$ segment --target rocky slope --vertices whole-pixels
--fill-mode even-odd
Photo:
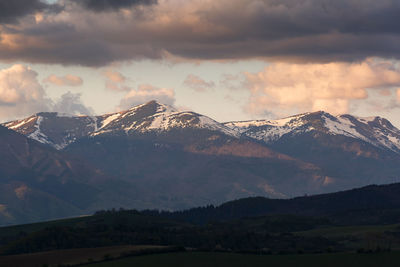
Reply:
[[[22,223],[52,219],[91,213],[103,207],[125,206],[125,201],[117,192],[113,192],[115,185],[123,183],[85,162],[84,160],[69,156],[50,147],[28,138],[20,134],[0,126],[0,224]]]

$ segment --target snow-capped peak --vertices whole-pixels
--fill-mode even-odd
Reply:
[[[325,119],[325,125],[329,130],[330,133],[335,134],[340,134],[363,140],[376,146],[389,149],[395,152],[400,152],[400,130],[395,127],[386,119],[379,117],[357,117],[346,114],[344,115],[340,115],[336,117],[337,121],[334,121],[330,119]]]
[[[41,112],[43,113],[38,113],[26,119],[9,122],[3,125],[41,143],[47,144],[59,150],[64,148],[77,139],[87,135],[88,133],[93,131],[96,127],[96,118],[88,116],[75,116],[68,114],[53,112]]]
[[[98,131],[92,133],[93,136],[118,132],[125,132],[125,134],[136,133],[154,132],[158,133],[167,131],[178,128],[182,129],[187,128],[201,128],[223,132],[228,135],[238,136],[238,133],[234,130],[207,117],[190,111],[180,111],[171,106],[154,101],[147,102],[148,103],[136,106],[126,111],[101,116],[101,126]]]
[[[295,136],[301,134],[313,131],[317,131],[332,135],[342,135],[361,140],[379,147],[389,149],[400,154],[400,130],[394,127],[388,120],[378,117],[357,117],[346,114],[335,116],[320,110],[319,112],[307,113],[276,120],[261,120],[238,122],[231,122],[225,123],[225,125],[240,132],[244,135],[268,143],[272,143],[287,135]]]
[[[295,121],[307,115],[312,114],[310,113],[303,113],[305,114],[301,114],[280,119],[274,120],[255,120],[232,122],[227,122],[223,124],[225,125],[232,128],[237,128],[237,129],[242,131],[245,129],[252,127],[273,126],[287,126],[290,122]]]
[[[176,129],[205,129],[222,133],[234,137],[245,136],[269,143],[275,142],[285,136],[294,136],[315,131],[331,135],[341,135],[361,140],[381,148],[389,149],[400,154],[400,130],[394,127],[388,120],[378,117],[357,117],[347,114],[335,116],[322,111],[302,114],[275,120],[258,120],[220,123],[206,116],[190,111],[180,111],[171,106],[162,104],[156,101],[151,101],[144,104],[138,105],[127,110],[99,116],[73,116],[57,113],[39,113],[26,119],[9,122],[2,125],[43,143],[48,144],[58,149],[62,149],[80,138],[90,136],[97,136],[105,134],[116,134],[121,135],[142,134],[150,132],[160,134]]]

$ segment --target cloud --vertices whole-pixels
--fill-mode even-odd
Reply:
[[[70,92],[66,92],[68,93],[63,94],[59,100],[52,106],[52,111],[64,113],[74,115],[90,115],[94,113],[93,109],[86,107],[81,100],[81,94],[78,93],[76,94]]]
[[[37,11],[41,11],[46,8],[46,4],[39,0],[0,0],[0,23],[16,22],[16,18],[20,17],[37,12]]]
[[[48,97],[43,87],[37,79],[38,73],[29,67],[19,64],[11,66],[10,68],[0,70],[0,120],[10,120],[28,116],[40,112],[50,112],[54,111],[71,114],[88,114],[92,113],[92,110],[84,105],[80,99],[80,94],[73,94],[69,92],[65,94],[58,100],[54,101]]]
[[[41,111],[48,111],[51,107],[51,100],[47,98],[46,94],[43,88],[37,80],[38,73],[30,68],[23,65],[15,65],[7,69],[0,70],[0,118],[5,119],[11,119],[11,116],[16,117],[38,112]]]
[[[59,86],[81,86],[83,83],[83,79],[78,76],[72,75],[68,75],[62,76],[60,77],[53,74],[53,75],[48,76],[43,82],[48,83]]]
[[[104,72],[104,75],[111,81],[117,83],[122,83],[126,81],[126,77],[120,73],[116,71],[110,70],[108,70]]]
[[[245,85],[246,84],[245,80],[246,80],[244,75],[242,74],[244,73],[240,73],[235,75],[229,74],[224,74],[221,79],[220,82],[220,86],[226,88],[230,90],[238,90],[242,89]]]
[[[215,87],[215,83],[211,81],[209,82],[207,82],[201,78],[195,75],[191,74],[189,74],[183,83],[186,86],[198,92],[204,92]]]
[[[16,23],[20,17],[23,17],[27,15],[34,14],[38,12],[51,11],[61,11],[61,6],[54,4],[49,4],[44,1],[38,0],[0,0],[0,23]]]
[[[153,1],[112,1],[89,0],[85,1],[64,1],[63,11],[49,14],[36,21],[29,18],[21,19],[19,26],[7,27],[0,27],[0,61],[23,61],[35,63],[49,63],[69,65],[102,66],[119,61],[168,58],[173,57],[189,60],[225,60],[262,59],[273,61],[298,62],[312,62],[316,63],[344,61],[349,62],[360,61],[372,57],[391,58],[400,59],[400,6],[397,0],[323,0],[202,0],[164,0],[154,4],[144,5]],[[113,12],[93,12],[93,10],[112,10]]]
[[[75,2],[86,8],[86,9],[91,10],[96,12],[100,12],[114,10],[118,10],[124,8],[129,8],[133,6],[148,5],[152,5],[157,4],[157,0],[72,0]]]
[[[397,90],[397,99],[400,103],[400,88],[398,89]]]
[[[105,76],[107,80],[105,85],[107,89],[109,89],[113,91],[130,91],[132,88],[126,85],[127,79],[126,77],[117,71],[111,70],[107,70],[103,72],[103,76]]]
[[[143,84],[138,86],[137,90],[133,89],[126,94],[121,101],[118,108],[122,110],[128,109],[136,105],[142,104],[152,100],[156,100],[164,104],[173,105],[175,101],[175,94],[173,89],[161,88],[156,87],[147,84]]]
[[[379,94],[382,96],[390,96],[392,95],[392,91],[389,89],[384,89],[380,90]]]
[[[400,72],[391,62],[379,62],[375,60],[367,60],[361,63],[340,63],[310,64],[299,64],[279,63],[271,64],[262,71],[258,73],[245,73],[247,81],[247,85],[250,91],[250,99],[246,108],[247,112],[254,114],[261,114],[272,112],[276,114],[278,110],[282,113],[276,115],[286,115],[296,112],[301,112],[323,110],[336,114],[348,112],[352,100],[362,100],[368,97],[367,89],[384,89],[400,86]]]

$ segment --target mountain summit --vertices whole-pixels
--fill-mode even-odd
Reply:
[[[228,135],[236,136],[237,132],[206,116],[194,112],[186,111],[179,111],[171,106],[162,104],[156,101],[150,101],[148,103],[134,107],[129,110],[97,117],[99,128],[94,131],[91,135],[98,135],[107,133],[124,132],[128,135],[135,132],[139,132],[143,133],[148,132],[163,132],[175,129],[193,128],[206,129],[220,131]]]
[[[114,134],[121,135],[127,135],[150,132],[157,133],[166,132],[176,129],[183,129],[187,128],[200,129],[206,129],[214,131],[218,131],[231,136],[239,136],[238,132],[206,116],[194,112],[186,111],[179,111],[171,106],[162,104],[156,101],[150,101],[148,103],[136,106],[128,110],[97,116],[73,116],[57,113],[40,113],[22,120],[13,121],[3,124],[6,127],[25,135],[42,143],[50,145],[59,150],[63,149],[81,137],[108,135]]]
[[[281,138],[295,137],[307,133],[316,133],[332,135],[340,135],[360,140],[383,149],[387,149],[400,154],[400,130],[395,127],[386,119],[379,117],[371,117],[365,118],[352,116],[347,114],[343,115],[335,116],[319,110],[319,112],[307,113],[293,116],[277,120],[262,120],[248,121],[230,122],[223,124],[226,126],[241,133],[243,135],[271,144],[278,142]]]

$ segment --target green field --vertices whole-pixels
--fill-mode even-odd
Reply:
[[[400,252],[396,252],[372,254],[358,254],[354,253],[332,254],[292,255],[250,255],[223,253],[202,253],[195,252],[191,253],[181,253],[159,254],[128,258],[112,261],[89,265],[87,267],[127,267],[136,266],[151,267],[155,266],[172,267],[221,267],[225,266],[234,267],[244,267],[248,266],[255,267],[271,267],[275,266],[284,267],[288,266],[293,267],[293,266],[300,267],[304,266],[311,267],[372,267],[398,267],[400,263]]]

